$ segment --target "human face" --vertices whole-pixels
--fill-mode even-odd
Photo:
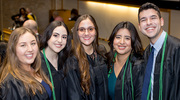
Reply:
[[[26,32],[26,33],[20,36],[18,41],[17,43],[16,50],[16,54],[19,60],[22,67],[29,66],[33,63],[36,57],[39,50],[38,47],[36,39],[34,35],[29,32]]]
[[[47,43],[48,43],[48,47],[47,48],[51,51],[55,53],[59,53],[63,48],[64,50],[65,45],[66,47],[67,39],[67,32],[64,26],[59,26],[54,29],[50,39],[49,39]]]
[[[124,28],[123,28],[119,30],[118,31],[114,39],[113,44],[114,49],[118,52],[117,53],[121,55],[130,54],[131,50],[132,50],[131,43],[131,35],[128,29]]]
[[[163,18],[159,18],[158,13],[158,12],[153,9],[150,9],[146,10],[142,10],[144,11],[140,12],[139,17],[140,17],[139,28],[142,33],[148,37],[153,44],[157,41],[161,34],[163,30],[162,29],[163,24],[164,26],[164,22]]]
[[[91,20],[89,20],[88,18],[80,22],[78,29],[78,35],[82,44],[84,47],[87,46],[92,46],[92,44],[95,38],[96,34],[95,28],[93,22],[92,24]]]

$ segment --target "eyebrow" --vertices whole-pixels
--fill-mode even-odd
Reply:
[[[57,32],[53,32],[53,34],[58,34],[59,36],[59,33]]]
[[[124,35],[126,36],[124,37],[132,37],[130,36]],[[115,35],[118,36],[123,36],[121,35]]]

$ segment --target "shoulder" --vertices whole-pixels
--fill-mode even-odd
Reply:
[[[0,93],[1,91],[1,96],[6,96],[4,97],[8,96],[12,95],[11,96],[15,95],[19,96],[19,94],[25,94],[26,93],[25,88],[22,82],[22,81],[19,80],[14,77],[10,74],[8,74],[8,75],[5,79],[0,85],[0,90],[1,88]],[[8,98],[10,98],[9,96]]]
[[[142,55],[134,55],[131,57],[132,67],[133,65],[133,70],[139,71],[143,69],[146,65],[145,64],[144,59]]]
[[[1,86],[8,87],[15,87],[18,86],[16,87],[21,86],[24,84],[22,82],[14,77],[12,76],[14,75],[8,74],[5,79],[1,84]]]
[[[78,69],[78,62],[77,58],[73,55],[71,56],[69,56],[66,61],[65,60],[64,66],[67,70],[68,72],[70,69],[74,69],[72,70],[77,69]]]
[[[177,38],[170,35],[168,35],[167,40],[167,44],[168,48],[172,48],[172,47],[176,48],[180,48],[180,39]]]

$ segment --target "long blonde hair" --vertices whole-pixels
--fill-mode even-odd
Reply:
[[[37,41],[39,47],[39,42],[37,37],[35,33],[29,29],[24,27],[20,27],[20,28],[15,29],[11,34],[8,42],[7,49],[6,57],[3,63],[0,75],[0,83],[2,83],[7,76],[9,74],[14,75],[12,76],[19,80],[23,83],[27,92],[27,93],[31,93],[31,92],[35,95],[36,92],[39,91],[41,92],[39,93],[43,93],[45,90],[43,86],[28,72],[21,68],[20,62],[16,54],[16,49],[17,43],[20,37],[21,36],[27,32],[31,33],[32,34],[36,37],[36,41]],[[52,89],[52,86],[50,82],[44,73],[41,68],[41,59],[39,51],[34,61],[31,65],[31,66],[34,70],[34,74],[42,78],[43,82],[44,80]]]

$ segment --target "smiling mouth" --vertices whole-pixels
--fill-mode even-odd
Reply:
[[[63,45],[61,44],[56,44],[55,46],[59,48]]]
[[[123,46],[118,46],[119,49],[125,49],[127,47]]]
[[[91,37],[85,37],[87,38],[82,38],[85,40],[90,40]]]
[[[30,59],[34,56],[32,54],[28,54],[25,56],[29,59]]]

